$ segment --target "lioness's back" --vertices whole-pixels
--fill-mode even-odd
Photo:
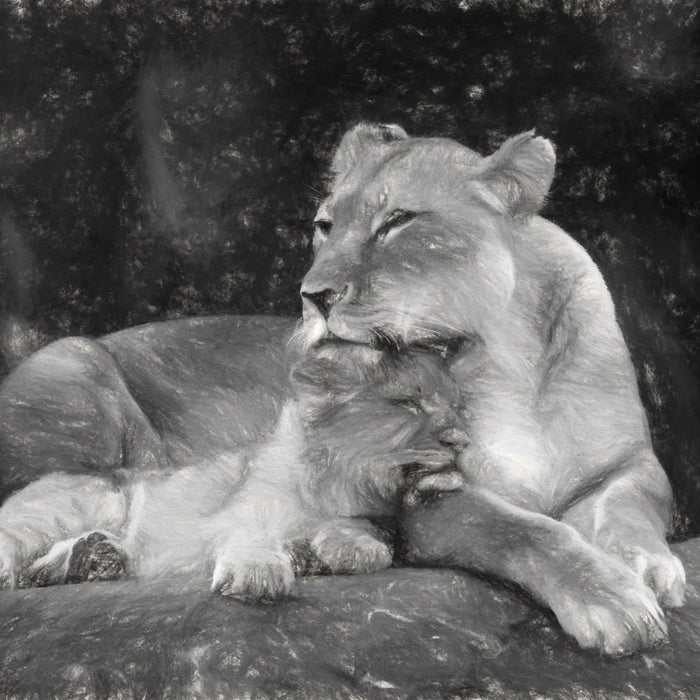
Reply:
[[[269,429],[276,418],[280,402],[288,393],[286,344],[295,326],[295,319],[263,316],[224,316],[188,319],[146,325],[112,334],[99,341],[112,354],[122,369],[127,386],[155,427],[181,441],[196,455],[206,455],[217,449],[226,449],[257,439]]]
[[[190,462],[194,457],[206,459],[259,438],[272,428],[281,402],[287,393],[286,345],[296,323],[293,319],[256,316],[246,317],[226,316],[153,323],[115,333],[100,339],[68,338],[52,343],[31,356],[3,381],[0,393],[0,498],[49,471],[109,473],[118,468],[149,468],[166,469]]]

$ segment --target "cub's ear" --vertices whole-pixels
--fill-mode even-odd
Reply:
[[[408,138],[407,134],[400,126],[393,124],[374,124],[361,122],[349,130],[343,137],[334,157],[331,167],[332,174],[336,177],[345,173],[359,161],[364,154],[379,145]]]
[[[478,180],[484,183],[513,216],[535,214],[541,209],[553,178],[556,158],[554,147],[549,140],[534,136],[534,130],[508,139],[497,151],[483,161],[478,174]]]

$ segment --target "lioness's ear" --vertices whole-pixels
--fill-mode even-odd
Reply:
[[[538,213],[549,190],[553,177],[556,158],[554,148],[549,140],[534,136],[534,130],[508,139],[497,151],[483,161],[478,177],[497,197],[513,215],[525,215]]]
[[[337,176],[346,172],[357,163],[364,153],[378,145],[408,138],[407,134],[400,126],[393,124],[373,124],[361,122],[351,129],[345,134],[335,154],[331,167],[332,174]]]

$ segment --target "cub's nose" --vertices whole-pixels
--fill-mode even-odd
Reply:
[[[327,319],[332,306],[342,298],[344,292],[338,292],[332,289],[328,288],[317,292],[312,292],[302,291],[301,294],[303,298],[307,299],[314,304],[325,319]]]
[[[455,427],[444,429],[438,436],[438,440],[442,445],[453,448],[458,452],[464,451],[471,441],[466,432]]]

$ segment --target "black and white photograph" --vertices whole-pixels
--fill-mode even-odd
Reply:
[[[685,0],[0,0],[0,699],[468,699],[686,699],[700,693],[700,70],[700,7]]]

